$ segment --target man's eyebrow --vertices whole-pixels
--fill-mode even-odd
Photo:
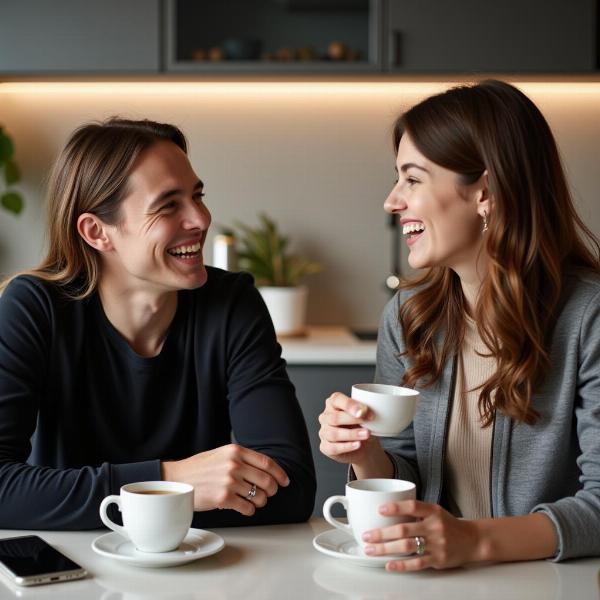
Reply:
[[[147,210],[152,210],[154,209],[163,202],[173,196],[181,195],[185,192],[179,188],[172,188],[174,189],[165,190],[154,199],[149,206]],[[204,184],[202,180],[198,180],[194,186],[193,191],[195,192],[204,188]]]
[[[408,169],[412,168],[416,168],[421,170],[429,174],[429,172],[426,168],[415,163],[409,162],[408,163],[404,163],[400,168],[400,169],[404,174]]]

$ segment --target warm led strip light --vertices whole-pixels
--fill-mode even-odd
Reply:
[[[0,83],[0,93],[11,94],[63,94],[67,93],[88,94],[122,94],[179,96],[201,94],[236,96],[292,96],[387,95],[401,91],[405,93],[428,94],[437,92],[447,88],[451,84],[440,82],[408,82],[404,83],[392,82],[220,82],[173,82],[167,81],[159,82],[14,82]]]
[[[0,82],[0,94],[24,94],[28,95],[59,94],[112,95],[116,94],[154,96],[178,96],[187,95],[194,96],[200,94],[215,96],[266,96],[270,97],[329,96],[387,96],[401,94],[429,95],[457,85],[458,81],[408,81],[396,82],[375,81],[367,82],[245,82],[241,81],[229,82],[173,82],[169,81],[133,82],[38,82]],[[546,95],[600,94],[600,82],[556,82],[517,81],[513,83],[526,93]]]

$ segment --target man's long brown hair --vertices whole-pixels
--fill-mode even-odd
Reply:
[[[47,229],[46,233],[48,246],[46,256],[35,269],[15,274],[0,285],[0,293],[16,275],[29,274],[59,285],[65,294],[75,298],[84,298],[95,290],[98,282],[100,265],[98,252],[89,246],[80,236],[77,229],[77,218],[84,213],[93,213],[110,226],[119,223],[121,203],[128,193],[129,175],[137,159],[143,151],[159,141],[170,141],[187,153],[187,144],[183,133],[175,126],[147,120],[129,120],[114,117],[103,122],[87,124],[77,129],[71,136],[55,165],[50,178],[47,196]]]
[[[483,250],[488,255],[489,268],[482,283],[473,316],[480,335],[498,365],[495,372],[480,388],[479,409],[484,427],[492,423],[495,409],[520,422],[535,424],[538,415],[531,405],[531,398],[549,368],[548,340],[558,311],[567,268],[584,267],[600,273],[600,242],[576,213],[553,135],[545,119],[534,103],[515,87],[501,81],[489,80],[475,85],[460,86],[426,99],[400,116],[394,126],[394,145],[397,152],[401,137],[406,133],[421,153],[431,161],[458,174],[459,183],[466,185],[477,181],[487,169],[490,195],[493,199]],[[411,364],[402,382],[408,386],[433,384],[441,377],[445,362],[459,354],[464,334],[466,304],[458,275],[447,267],[433,267],[421,276],[404,283],[402,287],[416,290],[400,307],[399,318]]]

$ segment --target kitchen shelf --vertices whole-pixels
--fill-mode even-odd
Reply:
[[[381,71],[382,0],[346,0],[319,2],[302,0],[206,0],[200,3],[183,0],[166,0],[164,17],[165,69],[170,72],[203,74],[306,74],[365,73]],[[333,60],[327,56],[332,44],[338,44],[334,49],[345,54],[358,54],[352,59]],[[283,60],[276,58],[283,54],[304,58]],[[210,60],[211,53],[223,56],[218,60]],[[320,10],[314,10],[318,5],[322,5]]]

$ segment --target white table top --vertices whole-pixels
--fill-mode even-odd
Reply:
[[[376,358],[376,341],[362,341],[355,337],[346,327],[320,326],[318,327],[308,327],[305,337],[283,337],[278,340],[282,347],[282,355],[290,365],[300,365],[304,364],[317,365],[355,365],[359,364],[366,365],[374,365]]]
[[[313,519],[307,524],[221,529],[214,530],[225,538],[226,546],[220,553],[182,566],[157,569],[136,568],[96,555],[90,547],[93,538],[107,531],[69,532],[35,532],[87,569],[92,576],[82,580],[15,590],[0,583],[0,599],[18,598],[80,600],[194,600],[198,599],[217,600],[306,600],[333,599],[466,600],[577,600],[598,599],[600,559],[585,559],[556,564],[546,561],[538,561],[406,574],[388,573],[381,569],[363,567],[321,554],[312,548],[312,537],[330,527],[323,519]],[[0,530],[0,538],[30,533]]]

